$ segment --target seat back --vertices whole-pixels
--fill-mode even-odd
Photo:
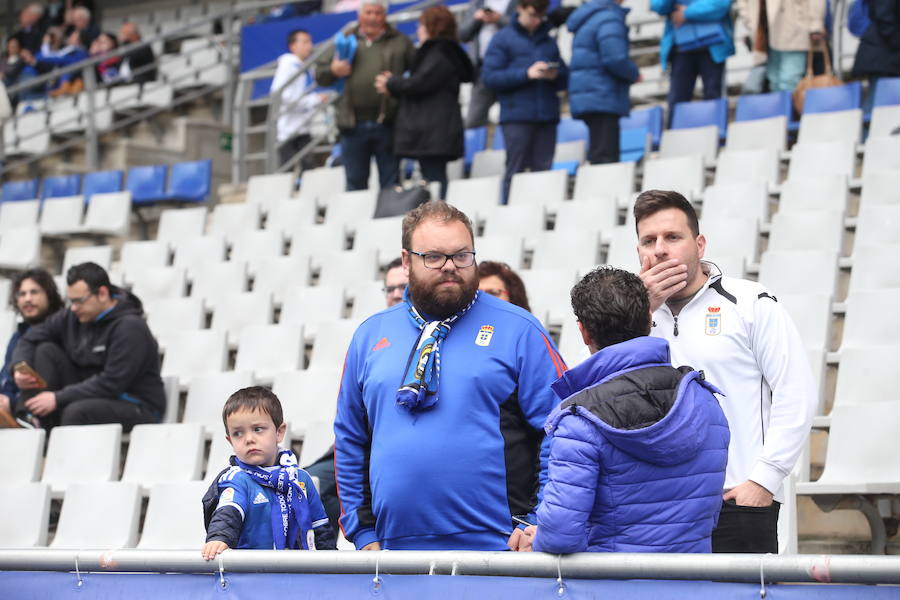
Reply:
[[[3,184],[2,202],[12,201],[29,200],[38,198],[38,179],[10,181]]]
[[[705,183],[705,174],[702,154],[693,154],[695,155],[654,159],[645,161],[645,167],[642,189],[652,189],[675,190],[681,193],[689,199],[701,196]]]
[[[728,105],[726,97],[708,100],[675,103],[671,125],[671,129],[697,128],[713,125],[718,127],[721,137],[725,138],[728,115]]]
[[[844,85],[808,89],[805,94],[803,106],[803,114],[841,111],[860,108],[862,104],[861,84],[858,80]]]
[[[78,483],[94,484],[118,479],[119,469],[119,461],[122,433],[122,424],[59,426],[51,429],[41,481],[49,484],[54,492],[64,491],[70,485]]]
[[[889,137],[900,125],[900,105],[896,106],[878,106],[873,109],[869,129],[869,138]]]
[[[0,461],[0,483],[5,484],[15,484],[38,481],[44,451],[45,429],[0,429],[0,456],[8,457],[8,460]]]
[[[57,197],[44,200],[39,225],[43,234],[59,234],[76,232],[81,228],[84,209],[84,201],[82,196],[70,196],[68,197]]]
[[[727,150],[751,150],[769,148],[779,151],[785,151],[787,142],[787,130],[788,118],[783,116],[777,116],[769,118],[745,121],[736,121],[731,124],[725,145]]]
[[[203,545],[206,538],[203,509],[200,500],[208,487],[207,481],[189,481],[185,482],[155,484],[151,486],[144,524],[140,539],[137,545],[138,549],[169,550],[195,550]]]
[[[160,216],[156,240],[166,242],[172,245],[181,240],[203,235],[206,223],[208,209],[204,207],[190,207],[192,208],[171,209],[163,210]]]
[[[561,170],[545,171],[513,174],[510,187],[509,200],[509,205],[522,204],[537,204],[542,205],[551,202],[560,202],[566,200],[567,190],[567,172]]]
[[[235,370],[253,372],[255,379],[263,384],[271,384],[277,373],[299,369],[301,365],[304,342],[302,326],[286,324],[280,325],[250,326],[244,329],[239,339]]]
[[[212,173],[212,163],[211,159],[176,163],[170,168],[170,178],[166,194],[171,198],[184,201],[199,202],[205,202],[210,192]]]
[[[302,436],[309,431],[308,427],[311,423],[324,422],[333,423],[336,409],[342,371],[338,368],[312,368],[304,370],[280,373],[275,376],[272,390],[282,402],[285,422],[290,423],[291,431],[297,436]]]
[[[341,368],[353,335],[359,325],[359,321],[355,319],[342,319],[333,321],[319,322],[319,334],[315,339],[310,357],[309,368],[328,369]],[[321,334],[327,332],[326,336]]]
[[[224,373],[204,374],[195,376],[188,387],[187,397],[182,422],[199,425],[203,428],[205,435],[215,438],[224,433],[224,425],[222,419],[222,408],[226,400],[236,391],[253,385],[252,373],[244,371],[229,371]]]
[[[247,327],[258,325],[267,325],[272,323],[274,310],[270,292],[241,292],[239,293],[223,294],[216,302],[212,319],[211,328],[215,330],[221,330],[226,332],[228,342],[231,347],[236,347],[241,331]]]
[[[103,483],[74,483],[67,489],[60,513],[56,534],[49,547],[67,549],[91,549],[132,548],[137,542],[141,503],[141,493],[138,485],[134,483],[118,482],[105,482]]]
[[[812,293],[830,296],[834,294],[838,274],[837,255],[835,251],[789,250],[781,251],[769,250],[762,255],[759,270],[759,282],[766,286],[777,297],[781,294],[791,294]]]
[[[172,424],[151,424],[137,425],[133,427],[121,481],[139,484],[146,492],[153,484],[197,480],[201,478],[204,449],[203,429],[200,424],[174,423]]]
[[[456,206],[465,204],[467,200],[474,198],[478,199],[480,203],[489,204],[499,204],[500,200],[501,176],[492,176],[490,177],[475,177],[468,179],[460,180],[456,180],[449,182],[446,200],[449,204]]]
[[[66,249],[63,262],[62,274],[65,275],[70,267],[87,262],[92,262],[109,271],[112,261],[112,246],[81,246],[79,247],[71,247]]]
[[[804,113],[801,117],[798,138],[798,143],[839,142],[847,142],[855,144],[860,141],[862,132],[862,110],[858,108],[831,112],[813,113]]]
[[[896,423],[900,422],[900,400],[887,402],[878,402],[835,405],[833,409],[824,470],[818,482],[842,484],[858,483],[863,484],[895,483],[900,482],[900,461],[891,460],[896,442]]]
[[[42,198],[46,198],[74,196],[79,194],[81,185],[81,175],[77,174],[68,175],[52,176],[43,178]]]
[[[792,109],[790,93],[785,91],[770,92],[772,93],[742,95],[738,97],[734,120],[738,122],[765,119],[773,117],[784,117],[790,120]]]
[[[0,203],[0,233],[9,231],[13,231],[23,227],[37,227],[41,201],[36,199],[13,202],[6,202]]]
[[[794,212],[785,210],[777,213],[773,216],[770,230],[768,250],[799,250],[826,251],[832,253],[840,253],[842,244],[844,225],[844,213],[840,211],[821,210],[808,212],[804,210]]]
[[[900,335],[900,324],[897,320],[884,317],[891,314],[891,307],[896,306],[900,298],[900,289],[883,289],[853,291],[847,294],[843,335],[841,345],[841,351],[850,347],[868,347],[895,344]]]
[[[295,177],[293,173],[274,173],[276,174],[255,175],[250,177],[247,183],[246,202],[266,204],[273,200],[284,200],[288,199],[292,196],[294,188]]]
[[[84,221],[84,228],[87,232],[111,235],[127,236],[130,226],[130,222],[132,198],[130,192],[95,193],[90,199]]]
[[[0,520],[0,548],[29,548],[46,546],[47,542],[51,496],[49,486],[43,483],[29,482],[15,482],[2,479],[0,485],[0,513],[6,516]]]
[[[132,193],[132,197],[135,202],[144,202],[162,199],[164,197],[166,176],[166,165],[154,165],[152,166],[139,166],[133,167],[128,170],[126,189]]]
[[[682,156],[690,156],[698,153],[702,155],[707,164],[714,164],[717,155],[719,144],[719,130],[717,125],[708,125],[710,126],[697,127],[686,129],[670,129],[663,132],[660,147],[659,156],[663,158]]]
[[[663,110],[661,106],[657,105],[644,109],[632,110],[628,116],[620,118],[620,130],[640,128],[646,128],[651,135],[653,147],[658,147],[660,142],[663,128]]]
[[[900,77],[882,77],[877,80],[873,102],[873,106],[875,107],[900,105]]]
[[[487,139],[487,132],[486,127],[478,127],[465,130],[464,139],[465,146],[464,157],[464,166],[467,172],[471,167],[473,159],[476,153],[482,150],[486,149]]]
[[[180,335],[173,336],[165,352],[161,368],[161,376],[166,377],[177,377],[181,387],[189,386],[193,378],[199,375],[224,372],[227,364],[227,346],[224,331],[206,330],[184,332]]]

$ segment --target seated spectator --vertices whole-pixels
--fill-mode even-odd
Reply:
[[[531,312],[525,287],[520,277],[506,263],[490,261],[483,261],[478,263],[478,273],[480,280],[479,289],[486,293],[504,300]]]
[[[116,82],[120,79],[119,66],[120,68],[121,57],[117,56],[106,58],[106,59],[96,65],[95,68],[98,82],[109,84]],[[118,44],[116,37],[109,33],[103,32],[96,38],[91,46],[90,53],[91,57],[105,56],[117,48]]]
[[[375,86],[379,93],[399,98],[400,102],[393,138],[394,153],[398,156],[416,159],[419,163],[423,179],[440,183],[440,197],[445,198],[447,187],[446,165],[450,161],[462,157],[464,153],[463,123],[458,99],[460,83],[474,81],[474,68],[459,43],[456,20],[448,8],[442,5],[426,8],[419,19],[417,33],[420,44],[407,75],[393,75],[385,71],[375,78]]]
[[[155,65],[156,57],[150,45],[145,45],[132,49],[123,55],[119,71],[122,83],[145,83],[149,81],[155,81],[157,77],[157,70]],[[133,23],[124,23],[120,28],[118,35],[119,43],[123,46],[140,42],[142,38],[137,25]]]
[[[482,82],[496,92],[501,106],[500,120],[506,147],[506,163],[502,191],[502,203],[506,203],[511,179],[514,174],[525,170],[538,171],[551,169],[556,142],[556,130],[560,117],[559,91],[567,88],[568,70],[561,58],[556,42],[549,34],[551,25],[543,19],[549,5],[549,0],[518,0],[516,21],[495,34],[486,53],[482,70]]]
[[[83,31],[73,30],[66,40],[66,45],[58,51],[51,51],[45,55],[43,51],[32,57],[29,53],[23,53],[23,59],[43,73],[54,68],[67,67],[90,57],[87,50],[90,43],[87,36]],[[52,97],[73,94],[83,91],[84,85],[80,71],[73,71],[61,75],[57,84],[48,94]]]
[[[41,24],[44,13],[44,9],[42,4],[38,2],[32,2],[22,8],[19,14],[19,27],[12,36],[18,40],[21,49],[27,50],[34,55],[39,52],[44,33],[44,29]]]
[[[667,341],[649,336],[652,321],[648,294],[639,276],[622,270],[602,266],[586,275],[571,291],[572,304],[582,336],[593,356],[567,372],[550,386],[563,403],[549,415],[545,427],[551,437],[548,479],[537,515],[537,525],[526,528],[526,535],[534,534],[533,549],[557,554],[587,551],[612,552],[711,552],[711,536],[720,511],[730,433],[725,417],[714,394],[720,391],[705,381],[703,374],[688,367],[671,367]]]
[[[92,11],[86,6],[80,3],[71,9],[69,22],[71,30],[82,32],[86,38],[85,46],[88,47],[100,33],[99,28],[93,22]]]
[[[7,50],[0,62],[0,77],[7,88],[33,78],[39,75],[34,67],[23,60],[19,39],[11,36],[7,41]],[[12,94],[9,99],[14,106],[20,100],[43,96],[42,90],[29,89]]]
[[[40,324],[30,328],[20,339],[13,352],[12,363],[26,362],[46,383],[46,389],[41,389],[39,380],[22,370],[14,370],[15,383],[21,391],[20,398],[29,412],[38,418],[43,426],[109,423],[121,423],[127,432],[136,424],[160,422],[165,410],[166,400],[160,370],[158,346],[143,318],[142,304],[137,297],[111,284],[105,270],[96,264],[88,262],[71,267],[66,275],[69,310],[56,312]]]
[[[18,273],[14,278],[9,303],[22,319],[7,344],[4,366],[0,372],[0,427],[19,427],[14,417],[19,413],[19,390],[14,381],[12,355],[20,338],[32,327],[44,322],[51,315],[63,309],[64,305],[51,274],[42,269],[31,269]]]

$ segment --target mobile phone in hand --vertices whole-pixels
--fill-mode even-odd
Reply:
[[[554,69],[558,69],[560,65],[560,63],[556,61],[551,61],[546,63],[546,69],[549,70]]]

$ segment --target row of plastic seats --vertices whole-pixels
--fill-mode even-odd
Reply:
[[[0,203],[0,233],[20,228],[37,228],[43,236],[67,236],[81,234],[125,236],[129,233],[132,200],[131,193],[126,192],[92,193],[89,203],[84,195],[74,195],[62,197],[52,197],[41,200],[27,200]]]

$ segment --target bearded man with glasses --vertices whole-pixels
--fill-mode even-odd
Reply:
[[[356,332],[347,353],[335,421],[337,481],[342,508],[341,523],[345,535],[358,549],[449,550],[499,550],[518,547],[523,534],[516,524],[531,522],[545,479],[549,450],[542,424],[555,405],[549,385],[565,371],[565,365],[541,323],[524,310],[480,291],[471,223],[464,213],[443,202],[429,202],[407,213],[402,226],[402,264],[410,280],[402,302],[367,319]]]

